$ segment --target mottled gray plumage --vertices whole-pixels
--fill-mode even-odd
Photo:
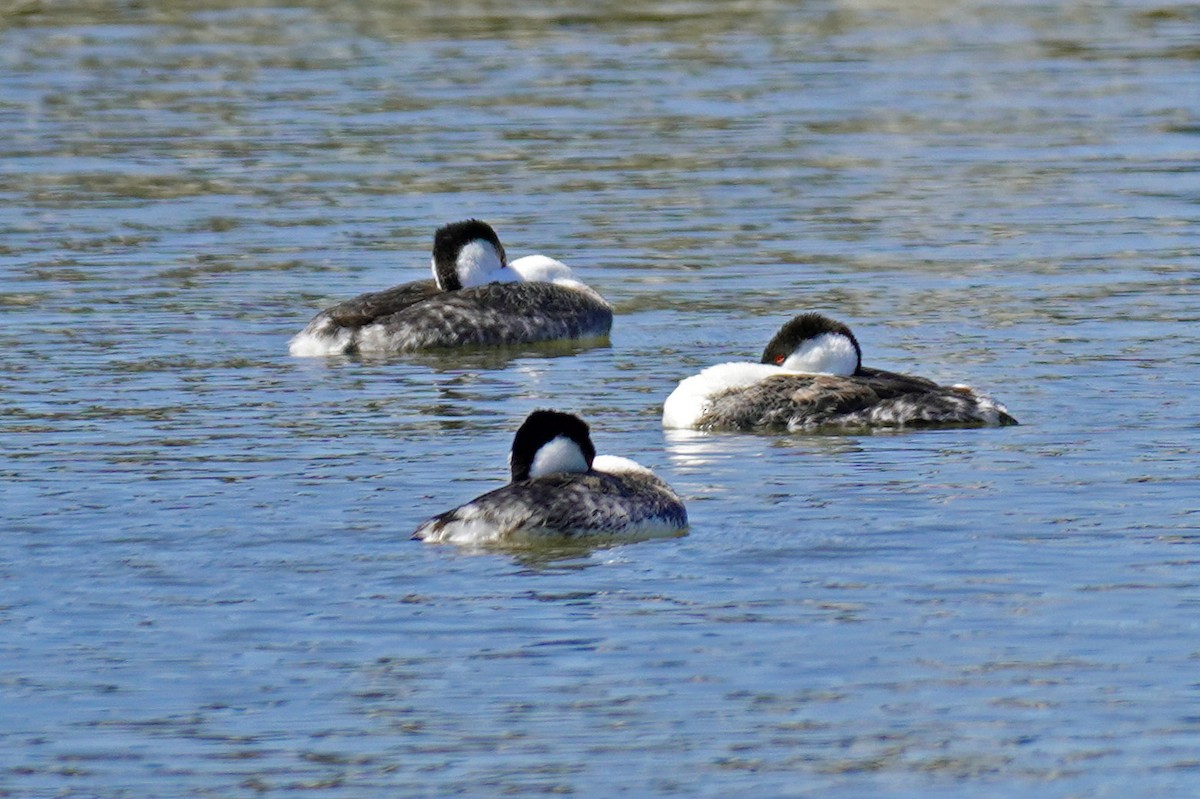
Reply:
[[[544,256],[529,256],[510,264],[498,237],[490,225],[475,218],[443,225],[435,232],[432,263],[435,279],[414,281],[382,291],[364,294],[319,312],[289,344],[289,353],[299,356],[363,353],[390,354],[442,347],[511,345],[592,338],[608,335],[612,322],[612,309],[598,293],[576,280],[565,265]]]
[[[612,308],[593,292],[545,282],[496,283],[447,292],[376,321],[379,328],[402,351],[435,347],[473,345],[499,345],[594,337],[608,334],[612,323]]]
[[[404,284],[380,291],[367,293],[340,303],[319,313],[309,325],[310,329],[322,323],[338,327],[360,327],[399,312],[417,303],[444,293],[432,278]]]
[[[432,280],[416,282],[349,300],[319,313],[304,330],[305,335],[342,340],[341,352],[399,353],[439,347],[506,345],[597,337],[609,334],[613,316],[612,309],[599,295],[589,289],[542,282],[495,283],[451,291],[440,291]]]
[[[515,538],[534,539],[545,537],[618,537],[623,535],[657,533],[682,530],[687,524],[687,514],[682,502],[670,487],[658,477],[646,471],[607,473],[592,470],[586,473],[561,473],[512,483],[483,495],[460,507],[431,518],[415,531],[412,538],[422,540],[450,540],[464,536],[456,531],[475,525],[489,525],[489,535],[478,538],[501,542]]]
[[[511,483],[424,522],[411,536],[417,540],[477,545],[535,540],[553,537],[570,539],[639,538],[680,534],[688,523],[683,502],[664,481],[634,462],[620,457],[596,456],[588,425],[576,415],[548,409],[532,411],[516,431],[510,453]]]
[[[751,386],[724,391],[714,395],[697,424],[696,429],[746,431],[780,429],[807,431],[831,428],[905,427],[1006,425],[1017,422],[1003,407],[965,387],[945,387],[923,378],[860,367],[857,373],[849,376],[784,374],[769,377]]]

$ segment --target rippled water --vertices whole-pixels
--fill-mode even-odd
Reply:
[[[1187,3],[620,2],[291,4],[18,2],[0,16],[0,493],[0,796],[417,796],[563,793],[594,796],[1181,796],[1200,780],[1200,452],[1198,266],[1200,13]],[[618,306],[611,347],[372,360],[288,358],[285,341],[323,304],[423,275],[433,228],[471,214],[494,222],[513,257],[539,251],[564,259]],[[663,433],[656,417],[673,383],[710,362],[754,357],[783,318],[814,307],[854,326],[869,364],[974,384],[1009,404],[1021,427],[869,436],[775,437]],[[417,522],[503,482],[510,434],[527,411],[543,405],[575,410],[590,420],[599,449],[651,464],[686,497],[693,523],[688,537],[604,549],[474,554],[407,541]]]

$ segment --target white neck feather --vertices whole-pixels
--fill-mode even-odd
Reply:
[[[498,282],[512,282],[520,280],[519,276],[505,267],[495,247],[489,242],[481,240],[474,240],[463,246],[456,259],[456,273],[463,288]],[[432,264],[434,273],[436,279],[436,264]]]
[[[571,269],[561,262],[543,255],[530,255],[515,260],[509,263],[509,267],[525,282],[545,282],[572,287],[584,285],[575,276]]]
[[[694,426],[707,411],[711,397],[724,391],[748,387],[780,373],[781,368],[772,364],[733,362],[709,366],[700,373],[682,380],[665,402],[662,422],[665,427],[686,429]]]
[[[538,449],[532,461],[530,469],[530,477],[535,478],[564,472],[583,473],[588,471],[589,466],[580,447],[576,442],[565,436],[557,436]]]
[[[782,370],[810,374],[824,374],[844,376],[853,375],[858,367],[858,356],[853,344],[849,338],[837,333],[823,333],[802,343],[781,365]]]
[[[652,470],[630,459],[618,456],[606,455],[596,455],[593,461],[593,470],[613,474],[638,473],[653,474]]]

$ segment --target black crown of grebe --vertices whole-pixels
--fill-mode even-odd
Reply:
[[[961,426],[1005,425],[1017,423],[1004,406],[964,385],[943,386],[923,378],[862,367],[860,345],[848,326],[817,313],[804,313],[786,323],[769,342],[759,363],[728,363],[716,365],[682,381],[664,403],[663,426],[707,430],[772,430],[806,431],[833,428]]]
[[[471,545],[517,543],[558,539],[640,539],[680,534],[687,526],[687,513],[681,500],[663,480],[633,461],[615,456],[597,456],[586,423],[575,415],[550,410],[536,410],[528,416],[515,434],[510,455],[511,483],[424,522],[413,534],[413,539]]]
[[[542,255],[526,256],[510,263],[495,231],[483,221],[471,219],[445,225],[435,232],[431,266],[434,278],[415,281],[350,299],[318,313],[288,345],[292,356],[315,356],[351,353],[400,353],[440,347],[489,346],[604,337],[611,331],[612,307],[596,292],[578,280],[565,264]]]

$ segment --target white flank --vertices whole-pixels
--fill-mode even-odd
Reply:
[[[519,275],[520,280],[527,282],[547,282],[573,288],[586,287],[583,283],[576,278],[572,270],[565,264],[547,256],[541,255],[530,255],[518,259],[509,263],[509,268]]]
[[[485,511],[469,503],[458,510],[459,517],[443,525],[435,532],[425,527],[419,528],[416,535],[427,543],[443,543],[469,547],[503,543],[510,544],[531,543],[567,535],[605,539],[617,538],[631,540],[677,536],[683,528],[676,521],[662,517],[648,517],[636,523],[613,527],[599,525],[594,528],[576,529],[563,529],[540,527],[532,528],[524,526],[528,516],[517,507],[510,512]]]
[[[588,471],[588,464],[578,444],[567,436],[558,436],[539,448],[535,454],[530,467],[530,478],[536,478],[561,473],[583,473]]]
[[[857,353],[850,338],[838,333],[823,333],[805,341],[788,356],[781,366],[786,371],[809,374],[824,374],[844,376],[853,375],[859,366]]]
[[[421,347],[425,340],[421,335],[428,328],[416,328],[412,326],[406,326],[395,332],[389,330],[384,325],[373,322],[358,329],[357,349],[361,353],[383,353],[408,350]]]
[[[336,328],[333,334],[322,332],[313,332],[306,329],[292,338],[289,342],[289,354],[295,357],[318,357],[341,354],[346,351],[352,340],[352,332],[343,328]]]
[[[594,458],[592,466],[593,470],[610,474],[636,473],[653,474],[651,470],[630,459],[618,456],[606,455],[599,455]]]
[[[1009,415],[1007,407],[989,397],[981,395],[977,395],[978,402],[977,409],[982,415],[985,422],[991,425],[1000,425],[1000,414]]]
[[[693,428],[707,410],[711,397],[726,390],[749,387],[769,377],[790,371],[774,365],[742,362],[731,362],[708,367],[698,374],[681,381],[664,404],[662,424],[668,428]]]
[[[1002,403],[996,401],[990,397],[976,392],[973,388],[966,384],[958,383],[951,386],[952,390],[969,396],[976,401],[975,409],[980,415],[982,420],[988,425],[999,425],[1001,415],[1011,415],[1007,407]]]
[[[433,526],[430,522],[419,528],[416,535],[431,543],[451,543],[461,545],[474,545],[485,544],[499,541],[507,530],[517,528],[528,518],[523,508],[500,509],[492,508],[486,510],[478,504],[471,502],[457,509],[455,519],[444,524],[436,532],[429,528]]]

